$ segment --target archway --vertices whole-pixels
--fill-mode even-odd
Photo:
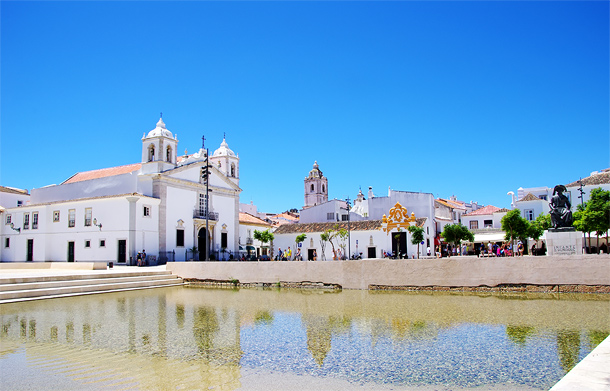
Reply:
[[[207,236],[205,226],[198,231],[198,242],[197,246],[199,254],[199,258],[200,262],[205,260],[206,250],[207,247],[209,242],[206,238]]]

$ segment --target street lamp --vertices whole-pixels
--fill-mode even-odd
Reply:
[[[100,232],[102,228],[102,224],[100,222],[98,225],[97,220],[95,217],[93,220],[94,227],[95,226],[99,227]]]
[[[349,260],[351,256],[351,246],[350,227],[350,209],[351,205],[350,204],[350,200],[348,196],[345,201],[346,201],[347,211],[347,215],[348,235],[348,255],[347,259]]]
[[[10,228],[18,232],[19,234],[21,230],[21,228],[20,227],[16,228],[14,227],[14,223],[11,222],[10,224]]]

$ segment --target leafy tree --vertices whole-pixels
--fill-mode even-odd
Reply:
[[[419,260],[419,248],[420,244],[424,239],[424,232],[423,228],[413,225],[408,227],[408,230],[411,234],[412,235],[411,239],[411,243],[415,245],[416,243],[417,245],[417,255]]]
[[[518,209],[513,209],[504,216],[501,221],[501,228],[506,232],[505,239],[514,242],[515,239],[519,238],[525,241],[527,238],[531,230],[529,222],[521,216],[521,211]]]
[[[320,242],[322,254],[321,255],[323,262],[325,259],[325,251],[326,243],[328,240],[328,234],[325,232],[324,232],[320,234]]]
[[[474,241],[474,234],[469,231],[467,227],[459,223],[457,224],[449,224],[445,226],[443,231],[440,235],[448,242],[453,243],[455,247],[459,246],[462,240]]]
[[[579,231],[586,232],[595,232],[597,237],[597,246],[599,250],[599,236],[605,233],[606,235],[606,245],[608,245],[608,238],[607,233],[610,228],[610,191],[604,190],[600,188],[596,188],[591,190],[590,198],[583,210],[582,206],[575,214],[574,220],[578,222],[574,225]]]
[[[299,243],[303,243],[307,236],[305,235],[307,234],[301,234],[297,236],[296,235],[295,242],[295,252],[298,247]]]
[[[336,246],[334,241],[339,240],[343,241],[347,238],[348,234],[347,230],[340,228],[337,223],[333,228],[329,228],[322,233],[321,236],[322,241],[327,241],[331,243],[333,255],[333,259],[337,259]]]
[[[589,246],[590,244],[590,240],[591,236],[590,234],[593,230],[590,219],[585,218],[586,213],[586,209],[587,203],[582,204],[578,204],[576,210],[573,215],[573,227],[584,234],[588,234],[589,238]]]
[[[255,230],[253,236],[253,238],[260,241],[263,245],[263,247],[265,247],[265,243],[273,241],[274,237],[273,232],[272,234],[269,230],[261,231]]]

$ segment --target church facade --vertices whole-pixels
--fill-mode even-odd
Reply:
[[[29,204],[2,210],[3,223],[0,227],[2,238],[0,253],[2,261],[104,261],[122,264],[133,264],[138,252],[145,251],[152,261],[196,259],[208,249],[210,254],[236,254],[239,250],[239,157],[229,147],[225,140],[208,158],[206,150],[202,148],[194,154],[178,156],[178,140],[160,118],[154,129],[142,136],[141,162],[123,166],[77,173],[59,185],[54,185],[32,190]],[[207,160],[209,165],[207,179],[210,190],[207,194],[204,175]]]

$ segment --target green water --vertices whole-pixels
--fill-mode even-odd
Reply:
[[[189,390],[282,390],[287,389],[334,390],[547,390],[610,333],[610,295],[493,295],[356,291],[326,292],[314,290],[229,290],[177,287],[8,304],[0,305],[0,389],[115,390],[129,389],[156,390],[184,389]]]

